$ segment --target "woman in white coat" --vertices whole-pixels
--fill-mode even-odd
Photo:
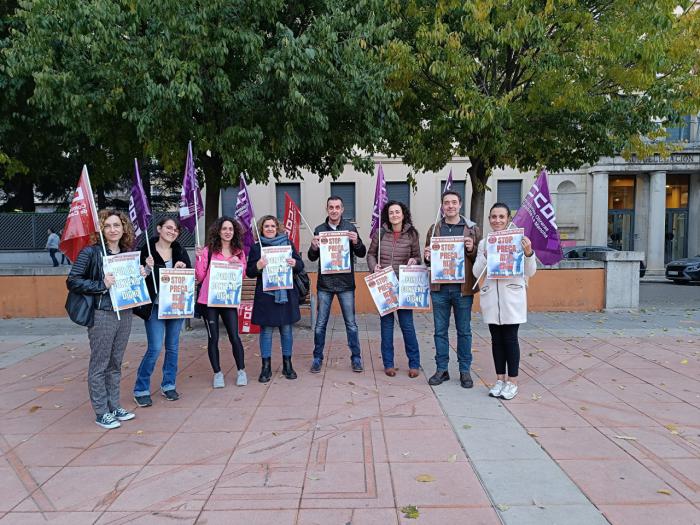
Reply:
[[[498,380],[489,392],[490,396],[509,400],[514,398],[518,390],[517,382],[520,353],[518,338],[518,326],[527,321],[527,279],[536,273],[536,261],[530,240],[524,236],[521,243],[524,254],[524,276],[502,279],[485,279],[480,292],[480,305],[484,321],[488,324],[492,340],[492,351]],[[510,219],[510,209],[504,203],[495,203],[489,212],[489,221],[492,231],[500,231],[506,229]],[[478,278],[487,265],[486,237],[479,242],[476,261],[473,267],[473,273]]]

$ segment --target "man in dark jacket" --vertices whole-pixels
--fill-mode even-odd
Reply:
[[[365,257],[367,251],[358,234],[355,226],[349,221],[342,217],[344,209],[342,199],[337,196],[332,196],[327,199],[327,216],[326,221],[315,228],[312,242],[307,254],[310,261],[316,261],[320,258],[319,239],[319,232],[338,231],[347,231],[350,241],[352,255],[351,260],[351,269],[350,273],[322,274],[320,263],[317,284],[318,311],[314,334],[314,345],[313,362],[311,368],[311,373],[317,373],[321,370],[327,325],[333,297],[337,295],[346,328],[347,339],[351,352],[351,362],[353,371],[358,372],[363,371],[357,324],[355,320],[355,274],[354,263],[355,257]]]
[[[478,244],[481,238],[478,225],[460,215],[461,197],[457,192],[449,190],[442,195],[442,211],[444,216],[437,224],[430,227],[426,237],[424,256],[427,265],[430,265],[431,238],[441,236],[463,236],[465,247],[465,282],[452,284],[431,284],[431,294],[434,323],[434,334],[436,370],[435,374],[429,378],[429,385],[436,386],[449,379],[448,369],[449,357],[449,328],[451,311],[453,311],[457,333],[457,355],[459,366],[461,387],[473,388],[473,380],[470,374],[472,355],[471,311],[474,295],[479,288],[474,289],[475,279],[472,273],[472,267],[476,257]]]

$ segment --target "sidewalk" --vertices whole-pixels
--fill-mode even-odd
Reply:
[[[259,360],[256,338],[244,337],[249,386],[235,388],[230,352],[222,351],[228,387],[213,391],[203,328],[183,334],[178,385],[183,398],[173,403],[154,395],[154,407],[137,410],[137,418],[108,433],[94,424],[85,383],[88,349],[86,333],[65,320],[0,320],[0,523],[199,523],[312,524],[577,523],[654,524],[665,521],[700,524],[700,313],[696,309],[632,314],[533,314],[521,331],[522,369],[520,394],[509,403],[486,396],[493,374],[487,328],[474,316],[474,390],[460,389],[455,368],[452,382],[431,389],[424,377],[409,380],[400,342],[397,347],[399,374],[392,379],[382,374],[377,316],[359,317],[366,371],[360,374],[351,372],[342,319],[332,317],[323,374],[309,374],[313,334],[305,327],[295,331],[295,365],[300,379],[290,382],[280,375],[278,349],[272,361],[278,372],[269,385],[258,384]],[[123,404],[130,408],[134,373],[144,348],[143,324],[137,321],[124,361]],[[416,319],[426,376],[433,373],[432,318],[420,314]],[[418,519],[406,518],[409,505],[417,507]]]

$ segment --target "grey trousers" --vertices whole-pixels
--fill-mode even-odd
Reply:
[[[121,364],[131,331],[132,321],[132,314],[131,310],[120,311],[121,320],[118,320],[115,311],[95,310],[94,325],[88,328],[88,334],[91,352],[88,373],[88,385],[91,402],[96,414],[100,416],[109,411],[113,411],[120,406],[120,394]]]

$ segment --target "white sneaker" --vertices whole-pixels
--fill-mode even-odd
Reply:
[[[502,399],[509,400],[513,399],[516,395],[518,391],[518,386],[512,382],[508,381],[502,390],[500,396]]]
[[[224,388],[225,386],[224,376],[223,372],[219,372],[214,374],[213,381],[213,388]]]
[[[236,385],[239,386],[246,386],[247,384],[247,376],[245,370],[238,370],[237,375]]]
[[[502,380],[497,380],[497,381],[489,391],[488,395],[491,397],[496,397],[496,398],[500,396],[504,388],[505,384]]]

